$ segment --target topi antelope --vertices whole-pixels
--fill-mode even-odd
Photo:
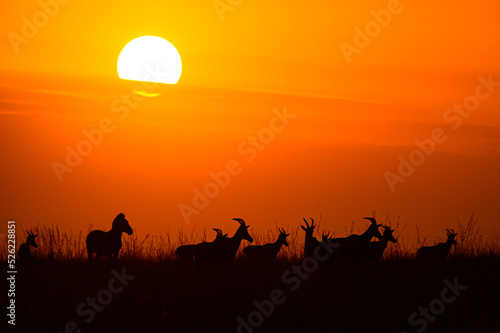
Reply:
[[[446,229],[448,238],[446,242],[441,242],[434,246],[422,247],[417,250],[417,257],[421,259],[435,259],[439,260],[441,259],[445,259],[448,254],[450,250],[452,245],[456,245],[455,237],[457,234],[456,232],[455,234],[453,229],[450,230]]]
[[[32,246],[37,249],[37,245],[34,239],[38,236],[33,234],[31,231],[27,231],[28,236],[26,242],[22,244],[21,245],[18,250],[18,256],[20,260],[21,263],[27,263],[29,262],[31,258],[31,254],[30,247]]]
[[[212,242],[204,242],[194,245],[194,254],[197,270],[199,270],[201,263],[207,262],[212,263],[218,263],[223,262],[225,267],[229,268],[236,254],[242,240],[244,239],[253,243],[253,239],[248,232],[249,225],[246,225],[243,219],[237,218],[233,218],[233,220],[237,221],[240,225],[233,237],[218,237]]]
[[[179,246],[176,250],[176,255],[178,259],[183,260],[190,261],[194,261],[194,249],[195,245],[191,244],[189,245],[183,245]],[[227,238],[227,234],[223,234],[221,229],[219,229],[213,228],[213,229],[217,234],[215,240],[219,239],[219,238],[223,237]]]
[[[102,255],[108,255],[110,259],[116,260],[122,245],[121,236],[122,238],[122,231],[130,235],[134,232],[133,231],[123,213],[117,215],[112,224],[112,229],[107,232],[100,230],[91,231],[86,238],[86,243],[88,255],[88,262],[92,262],[92,254],[96,252],[96,257],[95,261],[98,261]]]
[[[360,262],[372,238],[375,237],[382,240],[382,235],[378,229],[381,225],[376,222],[375,218],[365,217],[364,219],[370,220],[371,223],[367,230],[361,235],[355,234],[346,237],[340,238],[323,239],[323,241],[329,240],[331,243],[335,243],[340,245],[337,251],[337,254],[332,258],[340,259],[344,259],[351,260],[354,262]]]
[[[390,227],[383,226],[384,232],[380,241],[370,242],[367,246],[361,258],[363,262],[364,261],[369,261],[373,260],[377,261],[382,258],[385,250],[389,241],[395,243],[397,242],[393,235],[394,230],[391,230]]]
[[[311,257],[314,255],[314,251],[319,244],[319,242],[313,235],[314,230],[316,226],[314,225],[314,221],[311,217],[311,225],[309,225],[307,221],[304,217],[303,219],[306,225],[306,227],[305,227],[301,225],[301,227],[306,233],[305,238],[304,253],[305,257]]]
[[[279,229],[280,233],[278,239],[274,243],[270,243],[263,245],[247,246],[243,251],[247,257],[262,258],[271,259],[275,259],[281,248],[283,244],[288,247],[288,243],[286,239],[289,235],[283,229]]]

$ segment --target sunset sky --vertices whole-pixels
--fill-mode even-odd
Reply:
[[[39,223],[86,233],[90,225],[109,230],[113,218],[122,211],[139,234],[163,231],[221,228],[232,235],[238,226],[232,219],[239,216],[252,226],[249,231],[263,233],[277,225],[297,229],[304,216],[325,220],[323,227],[341,235],[352,220],[361,230],[374,209],[382,222],[387,215],[408,225],[405,234],[415,238],[415,226],[431,241],[445,238],[444,228],[457,228],[457,217],[464,223],[473,211],[485,230],[497,229],[500,213],[500,42],[500,2],[483,0],[474,2],[408,0],[347,2],[343,1],[166,1],[27,0],[4,3],[0,23],[0,134],[2,141],[0,231],[5,232],[8,219],[28,228]],[[121,50],[132,39],[147,35],[163,37],[176,47],[182,59],[182,75],[177,85],[161,85],[152,91],[157,97],[143,97],[133,93],[139,82],[121,80],[117,73],[117,60]],[[68,148],[74,150],[105,122],[108,130],[70,172],[56,173],[53,162],[67,165]],[[228,165],[235,174],[203,204],[194,193],[203,192]],[[412,158],[419,164],[409,169],[399,164]],[[186,214],[186,206],[198,212]]]

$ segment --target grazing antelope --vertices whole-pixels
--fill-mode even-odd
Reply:
[[[231,262],[234,258],[242,240],[244,239],[252,243],[253,239],[248,232],[249,225],[246,225],[243,219],[237,218],[233,218],[233,220],[237,221],[240,225],[233,237],[218,237],[212,242],[203,242],[195,245],[194,250],[194,254],[197,270],[199,270],[200,264],[204,262],[217,263],[223,262],[225,267],[230,268]]]
[[[195,245],[191,244],[192,245],[183,245],[179,246],[176,250],[176,255],[178,259],[188,261],[194,261],[194,249]],[[216,237],[214,241],[218,239],[218,238],[225,237],[227,238],[227,234],[223,234],[221,229],[212,228],[217,233]]]
[[[382,258],[385,250],[389,241],[395,243],[397,242],[393,235],[394,230],[391,230],[390,227],[383,226],[384,232],[380,241],[370,242],[366,248],[364,253],[362,256],[362,261],[369,261],[373,260],[377,261]]]
[[[453,229],[450,230],[446,229],[448,238],[446,242],[441,242],[434,246],[422,247],[417,250],[417,257],[421,259],[445,259],[448,254],[450,250],[452,245],[456,245],[455,237],[457,234],[456,232],[455,234]]]
[[[350,235],[346,237],[340,238],[333,238],[327,239],[332,243],[336,243],[340,245],[335,256],[331,258],[352,260],[354,262],[360,262],[372,238],[375,237],[381,240],[382,236],[378,228],[382,225],[376,222],[375,218],[365,217],[364,219],[370,220],[371,223],[367,230],[361,235],[355,234]]]
[[[305,227],[301,225],[301,228],[306,232],[305,239],[304,253],[305,257],[311,257],[314,255],[314,251],[319,244],[319,242],[313,235],[314,230],[316,226],[314,225],[314,221],[311,217],[311,225],[309,225],[307,221],[304,217],[303,219],[306,225],[306,227]]]
[[[95,261],[98,261],[102,255],[108,255],[110,259],[116,260],[122,245],[121,236],[122,238],[122,231],[130,235],[134,232],[133,231],[123,213],[117,215],[112,224],[112,229],[107,232],[100,230],[94,230],[89,233],[86,239],[86,243],[88,255],[88,262],[92,262],[92,254],[96,252],[96,257]]]
[[[37,245],[34,239],[38,236],[33,234],[31,231],[27,231],[28,236],[26,242],[22,244],[21,245],[18,250],[18,256],[20,260],[21,263],[29,263],[29,262],[31,258],[31,254],[30,247],[32,246],[37,249]]]
[[[247,246],[249,247],[244,248],[243,252],[244,252],[246,256],[251,257],[258,258],[275,259],[281,248],[283,244],[288,247],[288,243],[286,239],[289,235],[283,229],[279,229],[280,233],[279,237],[274,243],[270,243],[263,245]]]

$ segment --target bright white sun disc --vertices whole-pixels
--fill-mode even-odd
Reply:
[[[176,84],[181,76],[182,68],[182,64],[180,56],[176,48],[169,42],[163,38],[152,36],[142,36],[131,41],[124,47],[119,56],[117,66],[118,74],[121,79],[140,81],[154,82],[170,84]]]

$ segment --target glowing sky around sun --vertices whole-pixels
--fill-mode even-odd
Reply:
[[[219,13],[211,1],[62,1],[46,10],[35,0],[3,3],[0,25],[1,38],[0,69],[0,132],[2,137],[1,196],[0,219],[16,218],[21,224],[52,223],[77,230],[87,230],[89,223],[106,227],[114,216],[123,211],[134,228],[146,231],[220,227],[226,232],[235,231],[233,217],[244,217],[255,231],[264,232],[276,223],[296,229],[304,216],[323,217],[330,229],[342,235],[352,220],[363,228],[360,218],[376,210],[381,219],[387,215],[408,224],[406,232],[414,238],[416,228],[434,238],[475,211],[481,223],[491,228],[497,225],[500,157],[500,87],[499,2],[495,1],[366,1],[362,2],[258,0],[234,2],[230,9]],[[116,62],[126,44],[140,36],[158,36],[173,44],[183,59],[174,76],[183,73],[177,84],[150,89],[138,82],[119,79]],[[418,144],[432,137],[437,128],[446,136],[424,160],[392,192],[384,174],[398,172],[402,159],[409,160]],[[223,188],[186,224],[178,205],[192,205],[197,192],[227,170],[233,170],[229,184]],[[65,165],[70,150],[85,152],[80,160],[75,156],[61,183],[53,168],[54,161]],[[475,111],[453,111],[477,95],[477,88],[484,97]],[[272,110],[285,110],[296,116],[283,128]],[[489,87],[476,88],[485,80],[491,80]]]

